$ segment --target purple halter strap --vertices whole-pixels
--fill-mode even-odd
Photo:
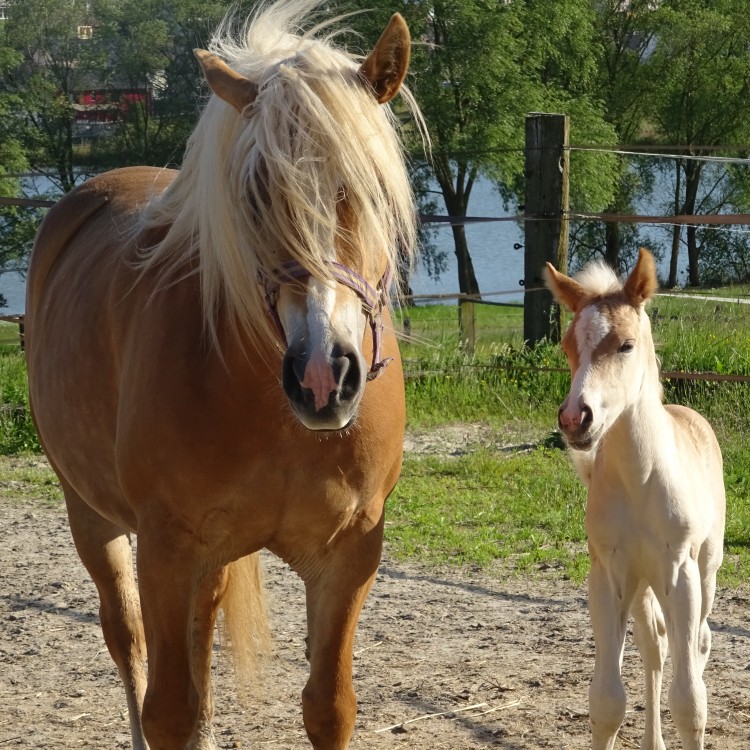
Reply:
[[[346,266],[332,261],[330,265],[334,279],[355,292],[362,302],[362,308],[369,321],[373,340],[373,349],[372,362],[367,375],[367,381],[377,378],[393,358],[389,357],[381,359],[381,349],[383,325],[382,320],[382,308],[385,303],[392,274],[389,266],[375,289],[360,275]],[[312,274],[296,260],[284,262],[279,272],[270,277],[264,274],[260,280],[265,292],[266,304],[282,340],[286,343],[286,338],[277,309],[277,295],[282,284],[297,280],[309,278]]]

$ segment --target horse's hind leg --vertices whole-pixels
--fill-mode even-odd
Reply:
[[[148,750],[141,724],[141,713],[146,686],[145,655],[145,643],[138,594],[134,578],[130,540],[126,532],[91,509],[69,485],[62,481],[72,535],[79,555],[97,588],[100,600],[100,621],[106,645],[117,667],[126,691],[133,750]]]
[[[642,750],[665,750],[661,731],[660,712],[660,704],[664,662],[666,658],[668,647],[666,628],[661,608],[655,598],[651,588],[644,583],[635,596],[631,611],[634,621],[634,636],[643,664],[646,677],[646,704],[645,731],[641,746]]]
[[[382,518],[374,527],[360,520],[355,527],[340,533],[335,547],[327,552],[324,567],[307,579],[303,571],[298,571],[305,580],[308,624],[308,656],[311,674],[303,691],[303,719],[308,736],[315,750],[346,750],[353,732],[356,715],[356,697],[352,683],[352,664],[354,635],[361,610],[377,571],[382,547]]]

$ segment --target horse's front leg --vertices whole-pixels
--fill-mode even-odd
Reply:
[[[137,567],[148,658],[148,683],[142,713],[142,725],[150,750],[186,750],[199,730],[201,717],[205,707],[201,692],[194,678],[193,662],[196,657],[196,633],[194,615],[202,578],[191,548],[192,540],[188,534],[169,528],[169,523],[151,518],[148,527],[139,532],[137,555]],[[197,659],[198,673],[205,667],[205,660]]]
[[[591,552],[591,569],[589,577],[589,609],[595,644],[595,666],[589,693],[589,711],[592,734],[592,750],[610,750],[614,748],[617,733],[625,715],[626,705],[626,696],[621,674],[622,657],[629,610],[634,592],[632,585],[626,585],[625,576],[615,573],[611,577],[605,563],[592,547]]]
[[[634,621],[634,638],[643,662],[646,680],[646,704],[645,731],[641,746],[642,750],[665,750],[661,729],[660,709],[663,668],[668,649],[666,628],[661,608],[650,586],[643,583],[635,597],[631,610]]]
[[[675,566],[671,588],[663,600],[673,665],[673,679],[669,694],[670,711],[681,738],[684,750],[702,750],[707,716],[707,694],[702,674],[710,651],[711,637],[706,617],[710,608],[703,605],[701,578],[697,560],[688,554],[686,559]]]
[[[212,723],[214,711],[211,688],[211,666],[215,624],[220,603],[226,590],[228,578],[228,569],[223,567],[206,575],[200,583],[194,612],[192,640],[192,657],[193,679],[200,696],[200,709],[197,726],[186,750],[216,750],[217,746],[214,737]]]
[[[382,549],[383,519],[382,512],[374,523],[364,517],[355,520],[347,530],[340,532],[332,549],[325,551],[324,566],[311,577],[305,579],[308,629],[308,657],[310,665],[310,675],[302,695],[304,724],[314,750],[346,750],[352,735],[356,716],[356,696],[352,683],[352,663],[355,632],[361,610],[376,574]]]

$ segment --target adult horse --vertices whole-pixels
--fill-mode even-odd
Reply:
[[[660,722],[660,696],[664,662],[669,646],[673,663],[673,679],[669,697],[670,709],[685,750],[702,749],[707,713],[706,691],[702,676],[710,652],[711,636],[707,620],[713,604],[717,571],[722,562],[725,515],[725,495],[721,452],[711,427],[701,415],[681,405],[663,405],[659,367],[645,305],[657,288],[654,258],[642,249],[636,266],[623,285],[607,265],[593,262],[572,280],[547,264],[547,284],[557,299],[575,314],[562,343],[573,376],[570,391],[559,410],[558,421],[580,475],[588,489],[586,524],[591,561],[589,607],[595,642],[595,663],[589,705],[594,750],[612,750],[627,704],[621,676],[622,655],[629,613],[634,617],[634,635],[646,672],[646,725],[641,749],[664,750]]]
[[[47,215],[36,240],[28,281],[26,336],[31,403],[43,447],[63,487],[74,543],[99,591],[102,631],[126,689],[133,745],[136,750],[213,749],[210,665],[215,619],[223,605],[232,640],[239,641],[246,625],[241,604],[261,618],[256,551],[266,548],[285,560],[305,581],[310,675],[302,694],[304,723],[312,745],[319,750],[340,750],[349,744],[356,713],[351,661],[355,625],[380,561],[384,502],[400,473],[404,419],[403,377],[395,338],[387,329],[388,277],[415,245],[415,214],[396,123],[386,103],[400,90],[408,64],[410,41],[404,20],[395,14],[371,53],[360,63],[315,30],[297,33],[318,4],[313,0],[286,0],[258,11],[237,39],[223,26],[211,41],[211,51],[196,51],[212,94],[190,139],[181,171],[140,168],[117,170],[92,179],[63,198]],[[138,534],[135,586],[129,534]]]

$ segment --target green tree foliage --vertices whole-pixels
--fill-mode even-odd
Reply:
[[[20,105],[19,97],[0,88],[0,198],[18,198],[22,193],[20,174],[28,170],[28,163],[23,146],[23,121],[16,115]],[[30,211],[24,208],[0,203],[0,273],[23,270],[25,259],[30,249],[38,218],[39,210]],[[20,62],[20,57],[7,47],[0,47],[0,79],[4,79],[9,71],[15,68]],[[7,306],[5,298],[0,294],[0,308]]]
[[[473,190],[480,176],[495,183],[502,199],[523,201],[524,137],[526,115],[533,111],[563,112],[571,116],[571,137],[586,143],[612,143],[615,132],[603,117],[602,106],[589,93],[597,73],[597,45],[592,7],[588,0],[546,0],[530,3],[495,0],[439,0],[435,2],[379,2],[369,36],[371,43],[391,12],[401,11],[410,27],[414,43],[409,84],[425,116],[432,142],[431,159],[422,165],[437,186],[448,214],[459,217],[467,215]],[[610,202],[617,168],[612,159],[598,154],[576,153],[571,163],[574,175],[572,200],[582,210],[597,210]],[[461,293],[475,294],[480,291],[463,225],[452,226]],[[421,144],[415,139],[412,150],[418,160]],[[372,4],[352,2],[352,8]]]
[[[175,165],[180,163],[186,141],[196,121],[201,88],[197,65],[192,50],[206,45],[210,34],[226,13],[229,3],[195,0],[97,0],[99,24],[95,31],[99,45],[106,49],[109,62],[106,78],[103,83],[115,99],[119,92],[120,112],[110,138],[94,141],[91,159],[101,168],[132,164]]]
[[[86,88],[92,71],[103,69],[105,61],[100,51],[81,36],[79,29],[91,20],[86,0],[8,0],[8,19],[2,27],[3,46],[19,57],[16,65],[7,71],[4,91],[15,96],[17,104],[16,115],[24,122],[23,145],[30,165],[49,169],[57,179],[62,190],[67,191],[75,185],[77,160],[74,152],[75,94]]]
[[[687,157],[704,157],[718,155],[712,147],[723,145],[745,146],[750,139],[750,110],[746,105],[750,91],[750,16],[745,0],[670,0],[660,5],[653,15],[655,47],[645,66],[647,79],[652,82],[649,92],[652,120],[659,137],[669,145],[690,146]],[[701,200],[711,193],[715,174],[703,160],[688,158],[674,162],[674,198],[672,208],[675,214],[693,214],[698,212]],[[688,284],[700,284],[700,235],[696,226],[690,226],[685,231],[688,256]],[[668,286],[676,285],[677,264],[682,235],[681,226],[673,228]]]

